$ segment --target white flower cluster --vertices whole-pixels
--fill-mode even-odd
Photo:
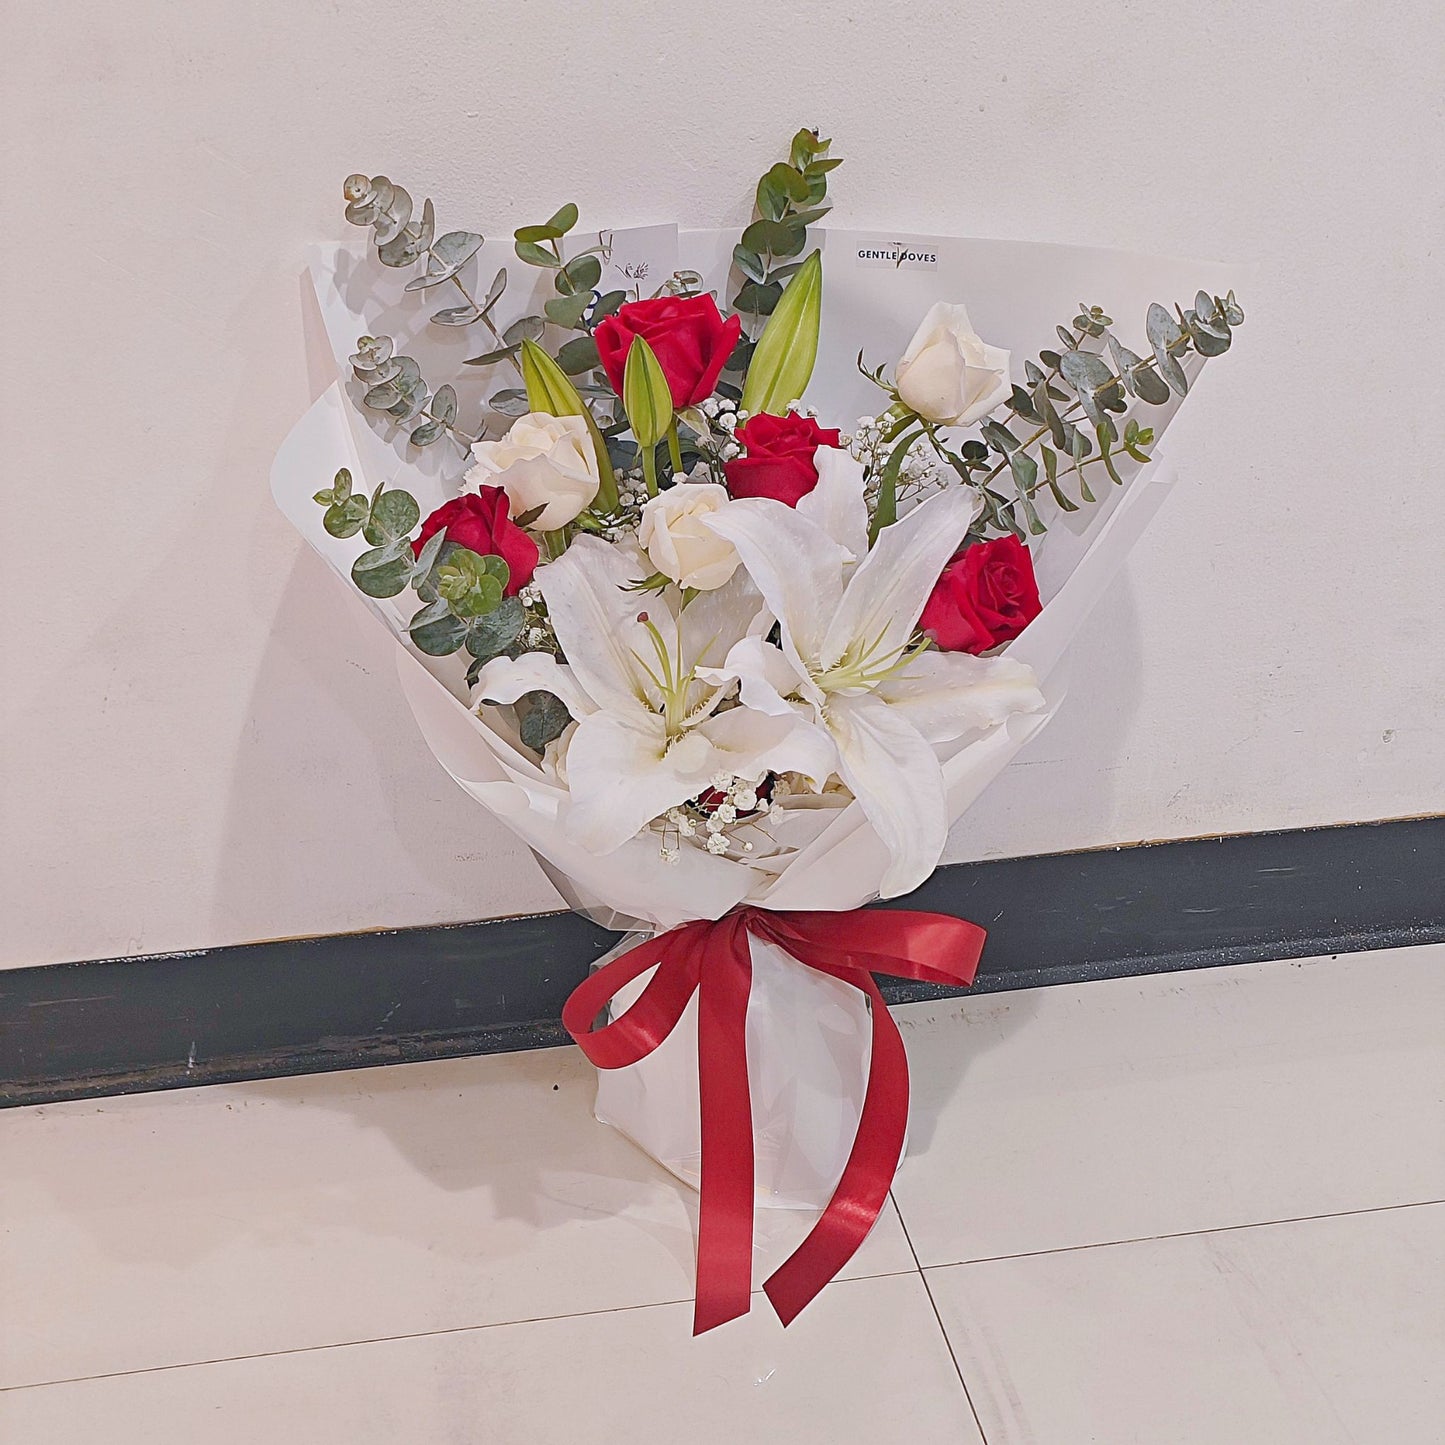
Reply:
[[[735,401],[723,396],[705,398],[699,408],[711,425],[713,432],[722,438],[717,454],[723,462],[732,460],[741,455],[742,447],[732,438],[738,427],[748,419],[748,413],[740,409]]]
[[[866,466],[876,468],[882,465],[886,457],[881,446],[885,434],[884,427],[877,417],[865,415],[857,419],[856,430],[847,440],[847,449],[855,459]]]
[[[528,651],[556,651],[556,641],[550,622],[543,609],[540,590],[535,583],[529,583],[518,590],[517,598],[524,608],[525,618],[522,642]]]
[[[927,488],[941,484],[946,478],[940,459],[926,436],[919,436],[910,444],[898,476],[900,488],[912,486]],[[858,419],[856,433],[846,441],[850,454],[876,474],[888,461],[891,449],[886,440],[888,429],[878,417],[863,416]]]
[[[777,820],[782,816],[781,800],[790,794],[791,787],[785,778],[774,778],[767,801],[761,800],[756,782],[724,772],[716,774],[710,781],[711,790],[722,795],[722,800],[706,808],[690,805],[671,808],[664,816],[665,832],[660,854],[664,863],[675,864],[679,861],[681,841],[695,839],[709,854],[724,855],[731,849],[743,853],[753,852],[754,842],[736,836],[731,830]]]

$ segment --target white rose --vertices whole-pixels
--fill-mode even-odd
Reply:
[[[731,577],[741,561],[732,544],[711,531],[701,519],[729,504],[731,499],[723,486],[712,483],[681,483],[649,500],[642,508],[638,539],[657,571],[684,587],[705,591],[722,587]]]
[[[1008,351],[983,342],[972,329],[963,304],[936,303],[926,314],[896,368],[895,385],[901,400],[923,418],[944,425],[968,425],[984,418],[1011,395]]]
[[[517,419],[502,440],[476,442],[472,448],[475,464],[465,475],[470,491],[486,484],[506,489],[514,518],[542,506],[542,513],[527,525],[539,531],[554,531],[573,520],[595,497],[601,483],[597,458],[586,423],[580,416],[555,417],[541,413],[528,413]]]

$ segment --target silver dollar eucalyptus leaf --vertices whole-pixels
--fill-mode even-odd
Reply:
[[[476,233],[457,231],[441,236],[431,247],[424,274],[408,282],[405,289],[409,291],[422,290],[451,279],[456,276],[481,247],[484,238]]]
[[[434,394],[430,408],[432,416],[444,424],[449,424],[455,420],[457,413],[457,401],[454,389],[451,385],[443,385]]]
[[[488,403],[492,409],[504,416],[517,417],[525,414],[528,410],[528,402],[525,390],[518,388],[508,388],[493,394]]]
[[[436,324],[447,326],[466,326],[478,320],[483,313],[481,307],[471,304],[462,306],[442,309],[432,314],[431,321]]]
[[[533,315],[520,318],[505,329],[502,340],[509,346],[518,346],[523,339],[539,341],[543,335],[545,323],[541,317]]]
[[[400,186],[393,186],[390,202],[382,207],[382,213],[373,224],[377,245],[381,247],[400,233],[406,226],[412,214],[412,200],[408,192]]]
[[[1111,394],[1119,391],[1118,383],[1108,365],[1095,353],[1071,350],[1061,356],[1060,372],[1075,390],[1086,415],[1097,425],[1104,420],[1104,409],[1113,399]]]
[[[1158,303],[1152,303],[1147,313],[1146,330],[1160,375],[1181,397],[1187,394],[1188,382],[1186,375],[1171,351],[1183,338],[1184,334],[1168,310]]]

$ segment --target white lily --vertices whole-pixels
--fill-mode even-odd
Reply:
[[[491,661],[480,671],[475,697],[506,704],[535,689],[557,695],[577,722],[566,751],[567,831],[576,843],[598,854],[614,851],[661,814],[706,790],[714,774],[726,772],[757,781],[770,770],[803,772],[822,781],[830,765],[827,749],[793,718],[736,707],[719,710],[735,684],[718,671],[732,647],[771,623],[766,607],[742,572],[724,586],[696,596],[684,610],[676,588],[649,596],[628,588],[653,570],[638,550],[584,535],[576,538],[560,558],[539,568],[534,576],[567,663],[540,651]]]
[[[1044,704],[1031,668],[1010,659],[925,650],[914,641],[917,620],[941,571],[960,543],[977,510],[977,497],[960,485],[937,494],[882,531],[867,555],[863,469],[843,452],[819,452],[819,484],[795,509],[767,499],[739,500],[706,519],[706,525],[733,544],[780,625],[781,649],[754,633],[737,641],[719,678],[739,677],[743,702],[751,709],[803,717],[833,745],[837,770],[892,856],[882,883],[883,896],[895,896],[919,885],[937,865],[948,830],[945,784],[935,746],[1000,723],[1012,713],[1037,709]]]

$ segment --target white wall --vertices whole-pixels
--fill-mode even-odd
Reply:
[[[1442,18],[1437,2],[1037,0],[1025,6],[927,4],[497,0],[453,3],[20,0],[0,16],[0,153],[7,212],[0,319],[0,405],[9,622],[3,634],[3,962],[7,966],[545,909],[557,901],[528,855],[451,785],[414,734],[386,648],[270,506],[270,455],[321,383],[306,371],[299,272],[304,244],[343,233],[338,183],[352,169],[383,170],[435,198],[443,222],[500,232],[574,197],[597,222],[745,220],[751,181],[801,122],[821,126],[848,162],[834,177],[840,222],[1072,241],[1256,261],[1241,341],[1176,427],[1187,476],[1079,649],[1069,709],[962,824],[954,858],[1415,814],[1445,807],[1441,722],[1442,402]]]

